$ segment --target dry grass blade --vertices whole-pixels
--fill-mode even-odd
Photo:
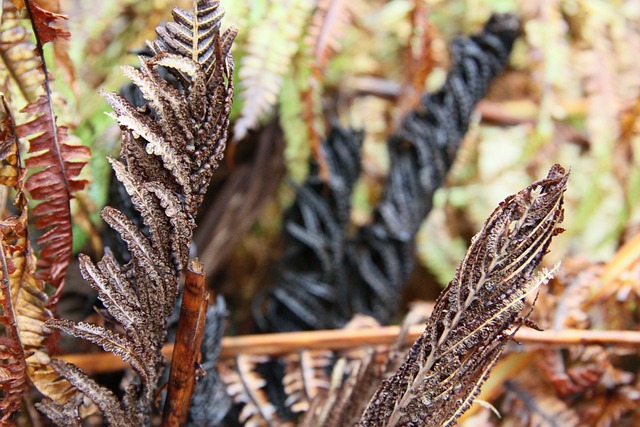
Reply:
[[[554,165],[546,179],[536,182],[502,202],[485,223],[484,227],[475,237],[453,280],[439,298],[424,332],[412,347],[405,361],[389,380],[384,382],[374,395],[360,422],[360,426],[385,426],[408,425],[441,426],[451,425],[470,405],[484,380],[502,352],[506,343],[523,322],[520,312],[525,308],[525,298],[535,293],[539,285],[548,280],[552,273],[547,271],[534,278],[533,273],[548,250],[552,237],[560,232],[556,225],[563,220],[563,196],[569,176],[560,165]]]

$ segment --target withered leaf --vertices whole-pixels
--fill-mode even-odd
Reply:
[[[7,340],[0,345],[0,354],[5,354],[7,362],[6,369],[7,376],[0,375],[0,388],[9,385],[11,391],[26,386],[27,378],[44,395],[59,403],[66,401],[74,392],[73,388],[48,366],[50,354],[48,346],[50,338],[44,327],[45,322],[51,318],[52,314],[47,305],[49,298],[44,290],[44,283],[35,277],[35,260],[28,240],[27,211],[25,206],[22,215],[8,218],[0,223],[1,235],[2,276],[6,278],[3,282],[1,295],[2,311],[0,321],[7,330]],[[10,398],[4,404],[10,405]]]
[[[231,367],[223,365],[219,367],[220,374],[222,379],[227,386],[227,392],[233,399],[235,403],[243,405],[239,417],[239,421],[245,425],[252,426],[272,425],[277,419],[277,412],[275,407],[270,401],[264,389],[266,385],[266,381],[256,370],[259,363],[267,362],[267,358],[259,356],[243,355],[239,355],[235,359]]]
[[[405,361],[389,379],[383,382],[372,398],[359,423],[360,426],[396,426],[403,425],[450,426],[469,407],[480,386],[497,360],[509,339],[522,324],[528,313],[521,314],[525,298],[536,293],[539,286],[550,278],[552,272],[544,271],[537,277],[533,274],[547,252],[552,238],[559,232],[557,225],[563,218],[563,196],[569,176],[561,166],[553,165],[546,179],[535,182],[520,192],[505,199],[486,221],[483,228],[474,238],[452,281],[439,298],[423,333],[412,347]]]
[[[110,207],[104,208],[100,216],[126,241],[132,260],[121,267],[109,252],[95,265],[87,256],[80,256],[81,273],[97,291],[109,315],[123,327],[125,335],[100,326],[61,320],[50,320],[46,325],[97,344],[128,362],[140,377],[126,389],[122,402],[110,391],[96,384],[76,367],[58,361],[53,367],[98,405],[112,425],[150,425],[156,404],[157,381],[165,365],[161,351],[166,339],[166,323],[175,305],[181,273],[186,265],[198,207],[226,143],[228,120],[233,93],[231,56],[229,50],[236,31],[232,29],[220,36],[220,19],[223,13],[218,0],[200,0],[195,3],[196,11],[192,14],[179,10],[174,11],[175,22],[157,30],[160,40],[150,44],[154,57],[141,59],[140,71],[125,66],[125,71],[149,102],[146,108],[136,108],[118,94],[104,94],[123,132],[122,161],[110,159],[117,177],[121,181],[148,229],[144,231],[122,212]],[[74,416],[68,408],[45,403],[42,409],[58,418]],[[156,70],[160,65],[177,77],[179,88],[172,87]]]
[[[11,76],[11,83],[16,86],[20,96],[28,102],[33,102],[40,95],[43,78],[40,66],[40,60],[30,39],[31,35],[30,31],[25,27],[25,23],[18,10],[12,2],[2,1],[2,20],[0,24],[0,60],[5,71],[0,71],[4,75]]]
[[[49,304],[55,304],[60,294],[72,252],[72,235],[70,201],[73,193],[82,189],[88,182],[77,177],[91,155],[88,147],[72,145],[62,142],[68,137],[66,128],[57,126],[51,103],[51,93],[45,83],[45,95],[40,96],[36,101],[28,105],[21,111],[31,116],[31,120],[17,127],[18,135],[29,140],[30,145],[29,152],[31,156],[26,159],[25,164],[26,168],[42,168],[30,176],[26,182],[25,187],[33,199],[42,201],[33,209],[36,227],[47,231],[36,240],[40,247],[40,276],[57,290]]]

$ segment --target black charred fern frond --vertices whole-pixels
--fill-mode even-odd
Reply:
[[[538,181],[516,194],[505,199],[486,221],[483,228],[475,237],[454,278],[440,296],[424,332],[411,349],[405,361],[393,375],[381,385],[373,396],[358,425],[363,426],[450,426],[469,407],[509,339],[522,324],[529,313],[523,313],[526,298],[536,294],[539,286],[547,281],[553,273],[545,270],[535,277],[534,271],[548,250],[552,237],[563,231],[556,226],[563,220],[563,197],[569,175],[558,165],[554,165],[545,179]]]
[[[485,94],[490,83],[504,67],[518,32],[519,21],[511,15],[495,15],[478,35],[456,38],[451,44],[452,66],[445,84],[438,92],[425,95],[420,106],[406,116],[389,142],[391,163],[383,198],[375,210],[373,222],[359,229],[353,238],[346,235],[353,182],[359,172],[359,150],[339,147],[343,145],[355,146],[354,134],[333,130],[323,146],[330,171],[328,185],[312,173],[307,183],[301,187],[285,223],[286,252],[282,258],[280,274],[273,289],[255,304],[262,310],[254,310],[254,316],[262,330],[279,331],[340,328],[357,313],[370,315],[387,324],[398,309],[402,287],[414,267],[413,255],[416,233],[432,206],[433,195],[442,184],[469,124],[470,117],[476,104]],[[339,137],[342,142],[338,145],[334,140]]]
[[[133,367],[139,378],[126,389],[122,402],[109,390],[100,386],[73,366],[62,362],[51,365],[97,405],[113,426],[148,426],[153,412],[158,380],[165,363],[161,351],[166,339],[166,323],[175,305],[181,272],[188,261],[189,246],[195,226],[195,216],[212,174],[222,156],[226,141],[228,121],[233,93],[232,81],[233,63],[229,50],[236,32],[233,28],[220,35],[220,19],[223,13],[217,0],[199,0],[193,15],[179,9],[174,10],[175,22],[157,30],[161,40],[149,44],[154,54],[149,58],[140,57],[141,68],[124,67],[125,73],[139,88],[150,105],[136,108],[118,94],[105,94],[123,133],[121,154],[123,161],[110,159],[116,175],[122,183],[148,230],[144,232],[120,211],[106,206],[101,217],[121,235],[131,255],[131,261],[122,266],[108,252],[96,265],[86,256],[79,257],[82,275],[97,292],[109,314],[122,327],[123,333],[98,326],[59,320],[47,322],[48,326],[88,340],[119,356]],[[175,88],[159,75],[158,67],[162,67],[180,79],[180,89]],[[61,414],[61,408],[44,401],[44,412]]]
[[[415,237],[420,225],[432,208],[433,195],[441,185],[454,160],[463,137],[468,129],[471,116],[476,105],[486,93],[492,80],[501,72],[507,61],[519,29],[519,20],[512,15],[493,15],[481,32],[473,36],[456,38],[451,45],[452,66],[443,87],[437,92],[424,96],[419,107],[405,116],[396,132],[389,138],[390,169],[385,185],[383,198],[375,210],[372,222],[358,231],[356,238],[351,241],[347,253],[349,273],[348,288],[345,292],[351,302],[347,319],[354,313],[363,313],[374,317],[384,324],[389,322],[398,309],[402,288],[414,266]]]
[[[346,229],[349,223],[351,193],[360,173],[360,150],[362,143],[362,135],[352,130],[343,129],[335,125],[322,146],[323,154],[330,172],[330,179],[326,184],[320,176],[316,165],[304,185],[298,188],[296,199],[286,215],[284,226],[284,236],[286,249],[279,266],[279,274],[274,288],[254,301],[254,316],[261,329],[280,332],[304,329],[332,329],[341,323],[348,296],[338,294],[338,286],[346,281],[343,265],[346,240]]]

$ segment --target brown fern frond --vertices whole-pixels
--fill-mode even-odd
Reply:
[[[556,164],[551,169],[546,179],[538,181],[502,202],[485,223],[484,227],[472,240],[472,244],[457,270],[455,277],[439,298],[424,332],[412,347],[405,361],[391,377],[381,385],[372,398],[359,423],[362,426],[391,426],[413,424],[428,426],[446,426],[454,424],[456,419],[470,406],[482,383],[502,352],[506,344],[523,322],[520,313],[525,307],[524,299],[536,293],[539,286],[548,280],[552,272],[544,271],[536,278],[532,274],[548,250],[552,237],[560,232],[556,225],[563,220],[563,196],[569,175]]]
[[[67,136],[67,128],[57,126],[52,103],[52,95],[46,62],[44,58],[43,45],[48,42],[69,37],[69,33],[57,27],[52,27],[65,16],[47,11],[31,1],[25,1],[24,5],[30,20],[35,41],[35,51],[39,65],[37,69],[41,76],[42,94],[21,111],[29,117],[28,121],[16,127],[18,136],[27,139],[30,144],[29,152],[31,156],[24,161],[27,168],[42,168],[30,176],[25,185],[32,198],[41,201],[33,210],[36,228],[46,231],[36,240],[40,247],[40,255],[38,276],[57,290],[47,304],[54,306],[58,300],[72,253],[72,235],[70,202],[73,192],[81,190],[88,182],[77,178],[82,168],[88,160],[90,152],[87,147],[70,145],[64,142]]]
[[[102,410],[110,426],[126,426],[141,425],[137,419],[131,417],[125,410],[120,407],[118,399],[112,391],[105,387],[100,385],[89,377],[80,369],[71,364],[61,360],[51,360],[51,365],[58,373],[69,380],[85,396],[89,398]],[[73,420],[78,418],[77,413],[77,407],[80,402],[79,400],[75,400],[75,408],[54,404],[50,400],[46,399],[38,405],[37,408],[46,414],[52,412],[57,414],[66,423],[72,424]]]
[[[88,181],[76,178],[90,157],[89,147],[72,145],[62,142],[68,137],[66,128],[57,126],[51,102],[51,92],[45,82],[46,93],[21,111],[33,118],[26,123],[19,125],[17,129],[19,135],[29,140],[30,145],[29,152],[31,156],[25,160],[25,165],[28,169],[41,168],[27,179],[25,186],[32,198],[41,201],[33,210],[36,228],[46,231],[36,240],[40,248],[39,276],[57,290],[48,304],[55,305],[59,297],[72,253],[72,231],[70,202],[73,193],[84,188]]]
[[[19,334],[21,347],[27,366],[27,373],[31,382],[45,395],[56,401],[65,401],[74,392],[67,382],[62,380],[48,365],[50,355],[47,349],[48,334],[44,329],[44,323],[51,318],[52,314],[48,308],[49,298],[45,292],[45,286],[43,282],[35,277],[35,260],[28,242],[27,227],[27,217],[26,208],[19,217],[11,217],[2,222],[2,233],[4,241],[3,255],[6,260],[10,260],[13,268],[9,273],[10,291],[12,303],[12,312]]]
[[[282,382],[287,398],[285,405],[290,408],[293,413],[304,413],[309,409],[310,403],[314,398],[324,390],[329,389],[329,370],[333,362],[334,357],[333,352],[326,350],[303,350],[295,354],[290,355],[285,358],[285,372]]]
[[[234,126],[234,140],[242,140],[249,130],[255,127],[263,116],[269,113],[272,107],[276,104],[283,80],[294,56],[299,48],[298,40],[303,33],[314,3],[307,0],[290,0],[285,2],[271,2],[261,22],[253,27],[248,37],[248,44],[246,48],[246,55],[242,58],[239,76],[241,89],[240,98],[243,103],[241,113]]]
[[[32,27],[35,35],[37,44],[43,45],[49,42],[55,42],[61,40],[68,40],[71,34],[63,28],[62,22],[69,18],[65,15],[47,10],[44,6],[52,6],[44,4],[47,2],[35,0],[23,0],[21,1],[14,1],[14,4],[17,4],[19,9],[25,7],[32,23]]]
[[[353,13],[350,9],[350,2],[345,0],[320,0],[317,4],[313,16],[306,42],[311,49],[315,60],[315,67],[319,70],[324,69],[332,55],[340,50],[341,44],[340,39],[353,18]]]
[[[57,320],[47,322],[47,326],[95,343],[129,363],[139,376],[126,391],[121,402],[107,389],[97,385],[73,365],[58,363],[53,367],[97,404],[112,425],[125,426],[149,425],[155,410],[157,383],[165,363],[161,351],[166,339],[167,320],[175,305],[181,274],[188,261],[189,247],[195,225],[195,216],[213,172],[221,158],[226,143],[228,120],[233,92],[233,63],[229,51],[236,31],[232,28],[220,34],[220,19],[224,15],[218,0],[198,0],[194,14],[174,9],[175,22],[157,30],[159,40],[148,45],[154,53],[151,58],[140,58],[141,68],[124,67],[124,72],[138,87],[149,104],[137,109],[121,96],[111,93],[105,95],[123,132],[122,161],[110,159],[115,172],[148,228],[145,232],[123,213],[111,207],[104,208],[100,216],[125,240],[132,260],[121,267],[108,252],[96,265],[86,256],[79,256],[82,275],[98,293],[109,315],[122,326],[123,333],[94,325]],[[40,405],[43,412],[65,417],[69,411],[48,401]],[[161,66],[177,77],[179,89],[170,85],[157,71]]]
[[[35,277],[36,263],[28,237],[27,201],[24,195],[24,171],[21,166],[15,125],[8,106],[2,96],[2,108],[0,112],[0,159],[2,163],[0,176],[3,184],[14,187],[17,194],[14,203],[17,209],[21,212],[19,216],[12,216],[0,222],[0,229],[2,276],[0,303],[1,308],[0,319],[4,336],[0,338],[0,352],[3,362],[0,367],[3,372],[0,376],[0,387],[3,391],[5,398],[1,404],[0,421],[7,421],[20,406],[21,394],[26,390],[27,378],[41,393],[59,403],[66,402],[74,392],[72,387],[48,366],[49,358],[48,342],[50,337],[43,327],[45,321],[51,318],[52,314],[48,307],[49,298],[45,292],[45,283]]]
[[[267,383],[265,379],[256,370],[259,363],[265,362],[269,359],[263,356],[239,355],[234,360],[233,366],[219,365],[220,374],[223,381],[227,386],[227,392],[232,398],[236,404],[243,405],[238,418],[240,422],[247,426],[257,426],[274,425],[277,419],[277,412],[276,408],[270,401],[264,389]]]
[[[0,286],[0,324],[2,324],[0,339],[0,393],[2,397],[0,404],[0,425],[8,424],[19,410],[22,402],[22,396],[28,388],[26,369],[26,363],[22,349],[17,325],[13,313],[12,301],[10,289],[10,282],[6,279],[15,271],[15,267],[5,253],[6,249],[6,244],[3,237],[0,243],[0,256],[2,279]]]
[[[76,323],[65,319],[53,319],[47,322],[47,327],[54,328],[101,346],[105,350],[119,357],[124,361],[130,364],[133,369],[139,374],[145,385],[152,384],[156,378],[157,373],[154,368],[149,362],[153,360],[153,355],[149,352],[153,349],[150,347],[143,347],[137,342],[122,335],[107,329],[101,326],[80,322]]]

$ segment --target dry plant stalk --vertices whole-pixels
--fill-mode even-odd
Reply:
[[[189,406],[195,385],[196,377],[196,365],[199,361],[199,350],[201,346],[208,302],[204,266],[196,260],[191,260],[187,269],[180,314],[175,341],[171,368],[168,386],[167,402],[164,408],[162,427],[169,427],[185,425],[189,411]]]
[[[483,228],[472,240],[472,244],[457,270],[455,277],[439,298],[423,333],[414,344],[406,359],[389,379],[384,381],[372,397],[358,425],[365,426],[450,426],[468,408],[509,340],[524,322],[529,313],[520,314],[525,307],[525,298],[535,294],[539,286],[550,278],[553,272],[544,269],[537,277],[532,274],[547,252],[552,237],[563,231],[556,225],[563,220],[563,196],[569,175],[560,165],[553,165],[546,179],[538,181],[516,194],[505,199],[486,221]]]
[[[329,330],[234,336],[222,338],[221,360],[229,359],[241,354],[280,356],[304,351],[323,350],[347,350],[359,347],[376,345],[389,346],[397,342],[400,331],[400,326],[383,327],[354,330]],[[595,330],[569,329],[557,331],[539,331],[521,328],[514,336],[514,340],[526,345],[541,345],[559,348],[580,345],[614,346],[624,348],[640,348],[640,332],[624,330]],[[121,371],[129,366],[120,359],[109,353],[78,353],[62,355],[61,358],[79,367],[89,374],[100,374]],[[406,342],[414,342],[422,333],[425,327],[419,325],[410,327],[406,335]],[[163,353],[170,361],[174,350],[173,344],[166,344],[163,349]]]

